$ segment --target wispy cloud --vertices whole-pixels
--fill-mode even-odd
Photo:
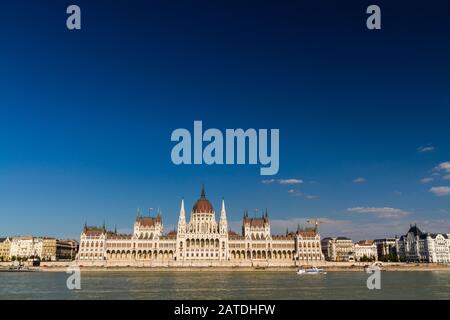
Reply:
[[[289,179],[274,179],[262,180],[262,183],[265,184],[273,184],[275,183],[283,185],[287,185],[302,184],[304,180],[291,178]]]
[[[417,148],[417,152],[421,153],[430,152],[434,151],[435,149],[435,147],[431,145],[427,145],[429,146],[421,146]]]
[[[302,227],[308,226],[312,226],[312,224],[309,224],[307,221],[312,219],[302,218],[292,218],[290,219],[276,219],[270,220],[271,229],[273,233],[282,233],[286,231],[286,229],[292,230],[296,229],[299,224]],[[340,225],[348,223],[348,221],[342,220],[332,219],[324,217],[322,218],[316,218],[321,222],[321,226],[326,225]]]
[[[322,237],[330,236],[333,237],[342,235],[350,238],[354,241],[365,239],[373,239],[398,236],[403,235],[408,231],[409,225],[411,223],[416,223],[421,229],[423,231],[447,233],[450,226],[450,219],[438,219],[428,220],[420,219],[412,221],[408,221],[405,219],[399,219],[397,220],[389,220],[387,223],[384,219],[378,223],[359,221],[352,221],[346,224],[340,225],[320,226],[319,230]]]
[[[302,197],[306,198],[307,200],[311,200],[319,198],[319,196],[307,194],[303,194],[300,190],[293,189],[289,189],[288,192],[291,196]]]
[[[450,219],[441,218],[439,219],[420,219],[411,221],[407,219],[385,220],[378,222],[356,221],[323,218],[317,218],[321,223],[319,226],[319,232],[322,238],[327,237],[347,236],[354,241],[365,239],[374,239],[404,235],[408,230],[410,223],[416,223],[423,231],[448,233],[450,226]],[[284,234],[287,229],[294,232],[299,224],[301,227],[312,226],[306,222],[313,219],[302,218],[274,219],[273,220],[269,216],[272,234]],[[235,231],[241,230],[242,226],[242,220],[237,221],[229,221],[229,226]]]
[[[431,187],[429,191],[437,196],[450,196],[450,187],[446,186],[440,186],[438,187]]]
[[[358,184],[366,182],[366,179],[362,177],[359,177],[353,180],[354,183],[358,183]]]
[[[301,196],[303,195],[301,191],[294,189],[289,189],[288,192],[290,195],[295,196]]]
[[[435,170],[440,171],[442,171],[450,173],[450,161],[448,161],[446,162],[440,163],[436,168],[435,166]]]
[[[445,180],[450,180],[450,174],[448,174],[444,176],[441,178]]]
[[[295,184],[299,184],[303,183],[303,180],[297,179],[280,179],[278,180],[277,180],[279,184],[288,185]]]
[[[433,181],[433,178],[429,177],[428,178],[424,178],[419,181],[424,184],[425,184],[429,183]]]
[[[410,213],[401,209],[400,209],[388,207],[352,207],[354,208],[349,208],[348,207],[347,212],[352,213],[365,214],[369,214],[374,215],[381,218],[400,218],[405,216],[409,214]]]

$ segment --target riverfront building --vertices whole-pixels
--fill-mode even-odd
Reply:
[[[374,241],[375,240],[362,240],[354,244],[354,256],[356,261],[360,261],[366,259],[377,260],[378,258],[377,247]]]
[[[377,248],[377,251],[378,259],[386,261],[387,260],[392,260],[396,261],[397,257],[396,243],[396,239],[394,238],[385,238],[381,239],[375,239],[374,241]]]
[[[2,256],[4,261],[8,261],[12,259],[21,259],[36,258],[45,261],[70,260],[74,260],[79,246],[75,240],[64,240],[46,237],[18,236],[10,239],[8,238],[2,242],[0,238],[0,261]]]
[[[354,252],[354,247],[353,243],[351,239],[346,237],[342,237],[332,238],[328,237],[323,239],[321,243],[322,249],[324,256],[327,261],[342,262],[355,261]]]
[[[9,261],[11,257],[10,254],[11,241],[10,239],[6,237],[7,238],[0,238],[0,261]]]
[[[448,234],[442,233],[430,233],[421,231],[416,225],[411,225],[406,235],[401,236],[397,241],[397,251],[401,261],[421,262],[440,263],[450,263],[450,240]]]
[[[169,265],[178,266],[291,266],[318,262],[323,260],[320,238],[317,228],[298,229],[284,235],[271,235],[269,216],[267,210],[258,218],[249,217],[248,212],[244,212],[242,223],[242,233],[238,234],[229,229],[224,199],[222,203],[218,222],[213,207],[202,189],[200,197],[193,206],[188,220],[186,215],[184,199],[181,203],[177,228],[165,234],[161,214],[153,217],[138,215],[135,221],[132,234],[119,234],[115,231],[109,231],[104,227],[90,227],[85,225],[80,237],[80,245],[77,259],[81,265],[165,266]]]

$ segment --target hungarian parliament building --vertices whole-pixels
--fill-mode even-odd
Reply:
[[[219,222],[217,222],[214,210],[202,187],[201,195],[191,210],[188,223],[183,199],[181,203],[177,228],[165,234],[161,215],[149,216],[137,215],[132,234],[120,234],[115,231],[109,231],[104,227],[93,227],[85,225],[80,237],[80,244],[77,260],[80,265],[123,266],[289,266],[305,264],[311,264],[324,260],[321,248],[320,236],[316,227],[301,229],[281,235],[272,235],[267,209],[260,217],[254,218],[249,217],[248,212],[244,212],[242,223],[242,234],[231,231],[228,226],[225,203],[222,199]]]

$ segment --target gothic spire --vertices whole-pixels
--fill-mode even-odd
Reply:
[[[137,208],[136,218],[141,218],[141,213],[140,208]]]
[[[185,221],[185,211],[184,202],[184,198],[182,198],[181,203],[179,217],[179,221]]]
[[[199,196],[203,199],[206,198],[205,191],[204,183],[203,185],[202,183],[201,196]]]
[[[225,220],[226,222],[226,212],[224,198],[222,198],[222,202],[221,213],[220,220]]]

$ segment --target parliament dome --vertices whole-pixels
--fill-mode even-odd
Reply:
[[[192,210],[193,213],[214,213],[213,207],[212,206],[208,199],[206,197],[204,187],[202,187],[201,195],[200,197],[195,204]]]

